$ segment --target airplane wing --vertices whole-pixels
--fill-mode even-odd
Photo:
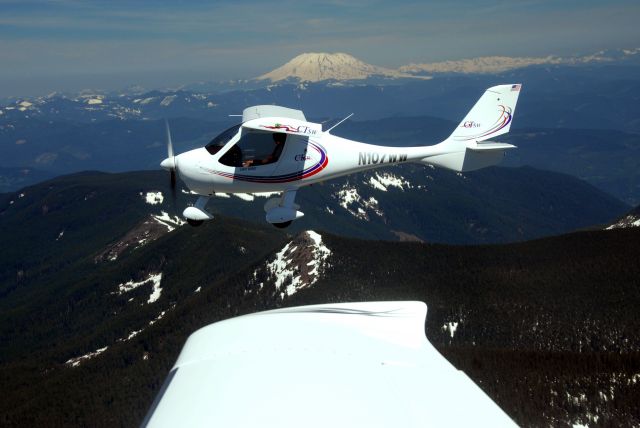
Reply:
[[[274,105],[259,105],[246,108],[243,110],[242,121],[243,123],[255,119],[269,117],[276,117],[287,118],[306,122],[306,118],[301,110],[297,110]]]
[[[190,336],[142,425],[150,427],[200,426],[253,427],[293,427],[364,426],[368,427],[483,426],[517,426],[474,382],[448,362],[426,339],[424,329],[427,308],[423,302],[367,302],[296,307],[247,315],[209,325]]]

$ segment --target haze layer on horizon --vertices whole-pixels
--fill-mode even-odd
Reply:
[[[640,3],[628,0],[616,0],[605,3],[593,0],[556,2],[547,0],[532,0],[520,2],[469,0],[461,2],[386,1],[344,0],[302,2],[290,1],[197,1],[141,0],[134,2],[119,0],[0,0],[0,97],[23,96],[87,88],[118,89],[135,84],[151,88],[182,84],[202,80],[211,81],[252,78],[279,66],[302,52],[346,52],[372,64],[393,68],[413,62],[430,62],[492,55],[521,56],[570,55],[590,53],[603,49],[635,47],[640,39],[640,31],[636,21],[640,13]]]

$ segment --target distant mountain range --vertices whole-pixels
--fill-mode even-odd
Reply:
[[[519,57],[491,56],[449,61],[429,63],[411,64],[399,67],[398,71],[409,74],[416,75],[427,73],[437,74],[442,73],[481,74],[499,73],[507,71],[537,65],[577,65],[622,63],[640,65],[640,48],[628,49],[601,51],[588,55],[564,57],[557,56],[535,57]]]
[[[368,64],[346,53],[304,53],[297,56],[282,66],[255,79],[276,82],[291,80],[301,82],[340,81],[355,81],[378,77],[393,79],[420,78],[426,79],[431,78],[430,74],[485,74],[498,73],[536,65],[573,65],[623,63],[640,65],[640,48],[601,51],[587,55],[567,57],[552,56],[540,57],[516,57],[492,56],[440,62],[412,64],[402,66],[396,69],[391,69]]]
[[[358,95],[362,86],[387,87],[411,85],[402,95],[411,107],[415,107],[408,95],[415,91],[420,98],[427,89],[440,96],[444,95],[456,85],[458,89],[471,87],[479,90],[496,83],[519,80],[529,93],[556,90],[569,94],[575,89],[607,95],[600,87],[585,88],[581,85],[621,79],[637,81],[637,69],[640,65],[640,48],[598,52],[590,55],[571,57],[486,57],[434,63],[412,64],[392,69],[371,65],[345,53],[307,53],[299,55],[280,67],[251,80],[223,82],[203,82],[185,85],[180,88],[147,91],[139,87],[130,87],[116,93],[97,90],[86,90],[76,94],[53,93],[46,96],[17,98],[7,101],[0,109],[0,120],[4,116],[55,117],[76,120],[102,120],[110,118],[151,118],[160,116],[193,115],[196,110],[209,117],[241,112],[243,106],[256,102],[277,103],[297,107],[302,97],[312,92],[336,88],[339,92],[349,88],[357,88],[351,95]],[[383,113],[381,117],[405,113],[394,103],[392,107],[397,110]],[[286,96],[280,86],[290,86],[294,96]],[[528,85],[543,80],[546,87],[536,88]],[[384,94],[379,93],[379,104],[389,103]],[[337,106],[332,110],[314,114],[325,115],[335,113]],[[354,107],[363,101],[356,97]],[[228,108],[237,106],[240,110]],[[438,83],[430,83],[434,78]]]
[[[358,241],[317,229],[319,216],[308,210],[315,229],[289,235],[270,226],[221,217],[196,229],[187,226],[168,212],[167,177],[159,171],[121,174],[88,173],[58,178],[0,198],[0,233],[8,244],[0,247],[0,376],[4,386],[0,409],[3,426],[46,425],[132,426],[140,423],[188,334],[208,323],[265,309],[323,302],[400,299],[427,301],[429,309],[425,333],[444,355],[470,376],[519,424],[541,425],[598,422],[616,426],[633,424],[637,405],[638,296],[636,292],[640,266],[637,262],[640,228],[584,232],[516,244],[466,247],[406,242]],[[437,175],[432,180],[440,186],[429,187],[431,171],[421,167],[425,181],[408,183],[404,175],[367,175],[369,192],[351,182],[347,188],[330,190],[316,206],[329,224],[350,224],[349,230],[379,229],[374,220],[380,211],[393,228],[396,214],[374,204],[372,196],[388,192],[393,203],[433,229],[448,229],[447,217],[457,218],[474,192],[485,204],[470,201],[477,222],[499,214],[491,204],[501,200],[515,209],[497,222],[513,221],[551,200],[553,204],[532,212],[544,222],[554,222],[581,209],[580,218],[600,202],[583,198],[580,188],[545,181],[554,176],[530,170],[488,170],[485,179],[451,175],[461,183],[457,190],[427,211],[416,205],[445,183]],[[216,199],[234,204],[234,210],[252,216],[264,198],[243,196]],[[562,204],[573,195],[571,212]],[[399,237],[412,238],[410,230],[402,229]],[[425,216],[437,206],[442,211],[436,216]],[[554,197],[543,192],[566,191]],[[523,194],[516,198],[509,185]],[[313,205],[303,200],[305,211]],[[531,199],[528,208],[521,201]]]

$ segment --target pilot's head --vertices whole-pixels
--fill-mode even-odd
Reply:
[[[278,144],[284,143],[286,139],[286,134],[284,133],[273,133],[273,138],[275,143]]]

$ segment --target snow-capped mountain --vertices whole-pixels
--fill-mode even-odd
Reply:
[[[302,82],[315,82],[327,80],[360,80],[375,76],[379,76],[391,78],[410,78],[414,76],[404,72],[368,64],[346,53],[304,53],[297,56],[282,66],[270,72],[257,77],[257,80],[268,80],[275,82],[291,79],[296,79]]]
[[[537,65],[577,65],[634,61],[640,59],[640,48],[609,51],[600,51],[589,55],[565,57],[556,56],[534,57],[520,57],[492,56],[428,63],[414,63],[399,67],[397,71],[408,74],[420,75],[425,73],[429,74],[446,73],[471,74],[486,74],[497,73]]]
[[[640,48],[607,51],[600,51],[590,55],[563,57],[550,55],[543,57],[521,57],[491,56],[431,63],[414,63],[402,66],[397,69],[386,68],[368,64],[346,53],[304,53],[297,56],[282,66],[272,71],[257,77],[256,80],[267,80],[273,82],[292,80],[303,82],[317,82],[331,80],[343,81],[368,79],[372,77],[399,78],[411,78],[419,77],[425,79],[431,78],[428,74],[448,73],[467,74],[486,74],[497,73],[537,65],[574,65],[598,63],[626,62],[639,59]]]

